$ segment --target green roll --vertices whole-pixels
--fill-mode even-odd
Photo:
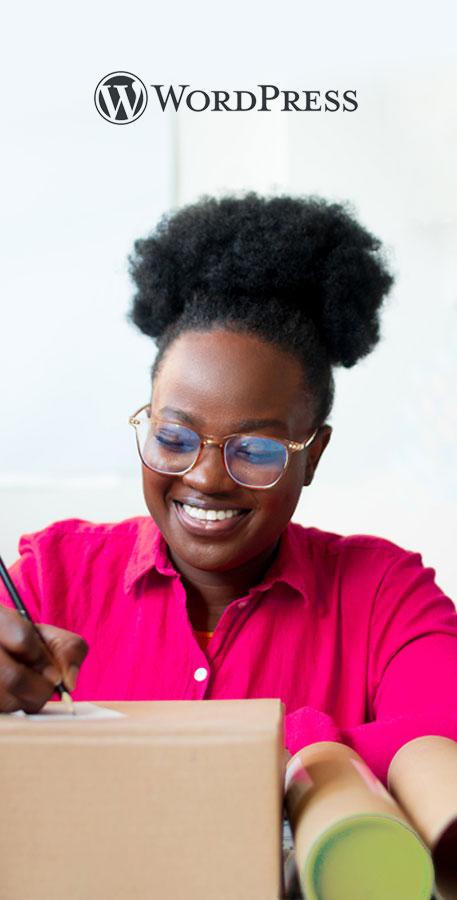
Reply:
[[[307,900],[429,900],[433,891],[434,873],[430,853],[414,831],[397,819],[378,815],[356,815],[341,820],[325,830],[313,844],[300,875],[301,884]]]

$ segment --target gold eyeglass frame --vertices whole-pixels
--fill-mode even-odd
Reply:
[[[288,467],[291,453],[301,451],[309,447],[314,440],[320,428],[317,428],[305,442],[298,442],[265,435],[252,435],[252,437],[261,437],[281,443],[286,449],[286,459],[283,469],[277,479],[271,484],[264,486],[251,485],[245,484],[235,479],[228,469],[225,458],[225,445],[230,438],[237,437],[251,437],[243,432],[226,435],[221,441],[209,435],[202,435],[180,422],[175,422],[169,419],[164,419],[152,413],[148,417],[150,421],[166,423],[188,428],[195,433],[200,440],[200,448],[195,459],[190,466],[179,472],[167,472],[151,467],[143,458],[139,440],[138,427],[142,422],[137,418],[142,412],[150,408],[150,403],[144,405],[128,418],[128,424],[134,427],[137,447],[142,463],[151,470],[159,474],[175,476],[179,477],[186,474],[194,468],[200,458],[204,447],[212,445],[221,448],[224,466],[229,476],[236,484],[256,490],[265,490],[275,486],[283,476]]]

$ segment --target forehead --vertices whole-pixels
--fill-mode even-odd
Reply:
[[[284,423],[284,431],[295,433],[306,429],[312,416],[310,400],[305,389],[301,364],[292,355],[253,335],[219,329],[206,332],[186,332],[175,340],[167,350],[155,380],[152,402],[156,411],[166,406],[181,410],[192,416],[195,424],[211,433],[227,433],[238,428],[240,421],[250,419],[276,419]]]

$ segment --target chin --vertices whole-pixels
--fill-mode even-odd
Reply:
[[[182,546],[179,542],[168,541],[168,545],[171,553],[188,565],[203,571],[225,571],[236,567],[244,563],[254,555],[234,549],[222,547],[220,544],[216,545],[207,543],[204,547],[199,546],[189,542]]]

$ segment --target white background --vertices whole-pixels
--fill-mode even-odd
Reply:
[[[333,438],[313,486],[304,492],[295,519],[334,531],[375,533],[422,552],[444,588],[457,595],[455,455],[457,178],[454,165],[457,132],[455,35],[457,23],[452,2],[362,4],[242,3],[237,0],[225,8],[204,2],[182,5],[102,3],[69,7],[55,3],[9,7],[3,48],[2,193],[4,207],[1,336],[0,551],[8,562],[14,560],[19,535],[67,516],[111,521],[145,512],[128,414],[147,400],[154,345],[126,322],[131,293],[125,260],[135,238],[149,233],[163,211],[207,193],[252,189],[262,192],[319,193],[334,200],[351,200],[362,223],[384,239],[397,279],[383,318],[383,340],[372,356],[350,371],[338,372]],[[147,83],[187,83],[201,89],[253,89],[262,81],[287,89],[356,89],[360,106],[356,113],[161,113],[152,91],[145,115],[129,126],[111,126],[95,112],[93,90],[102,76],[118,68],[134,72]]]

